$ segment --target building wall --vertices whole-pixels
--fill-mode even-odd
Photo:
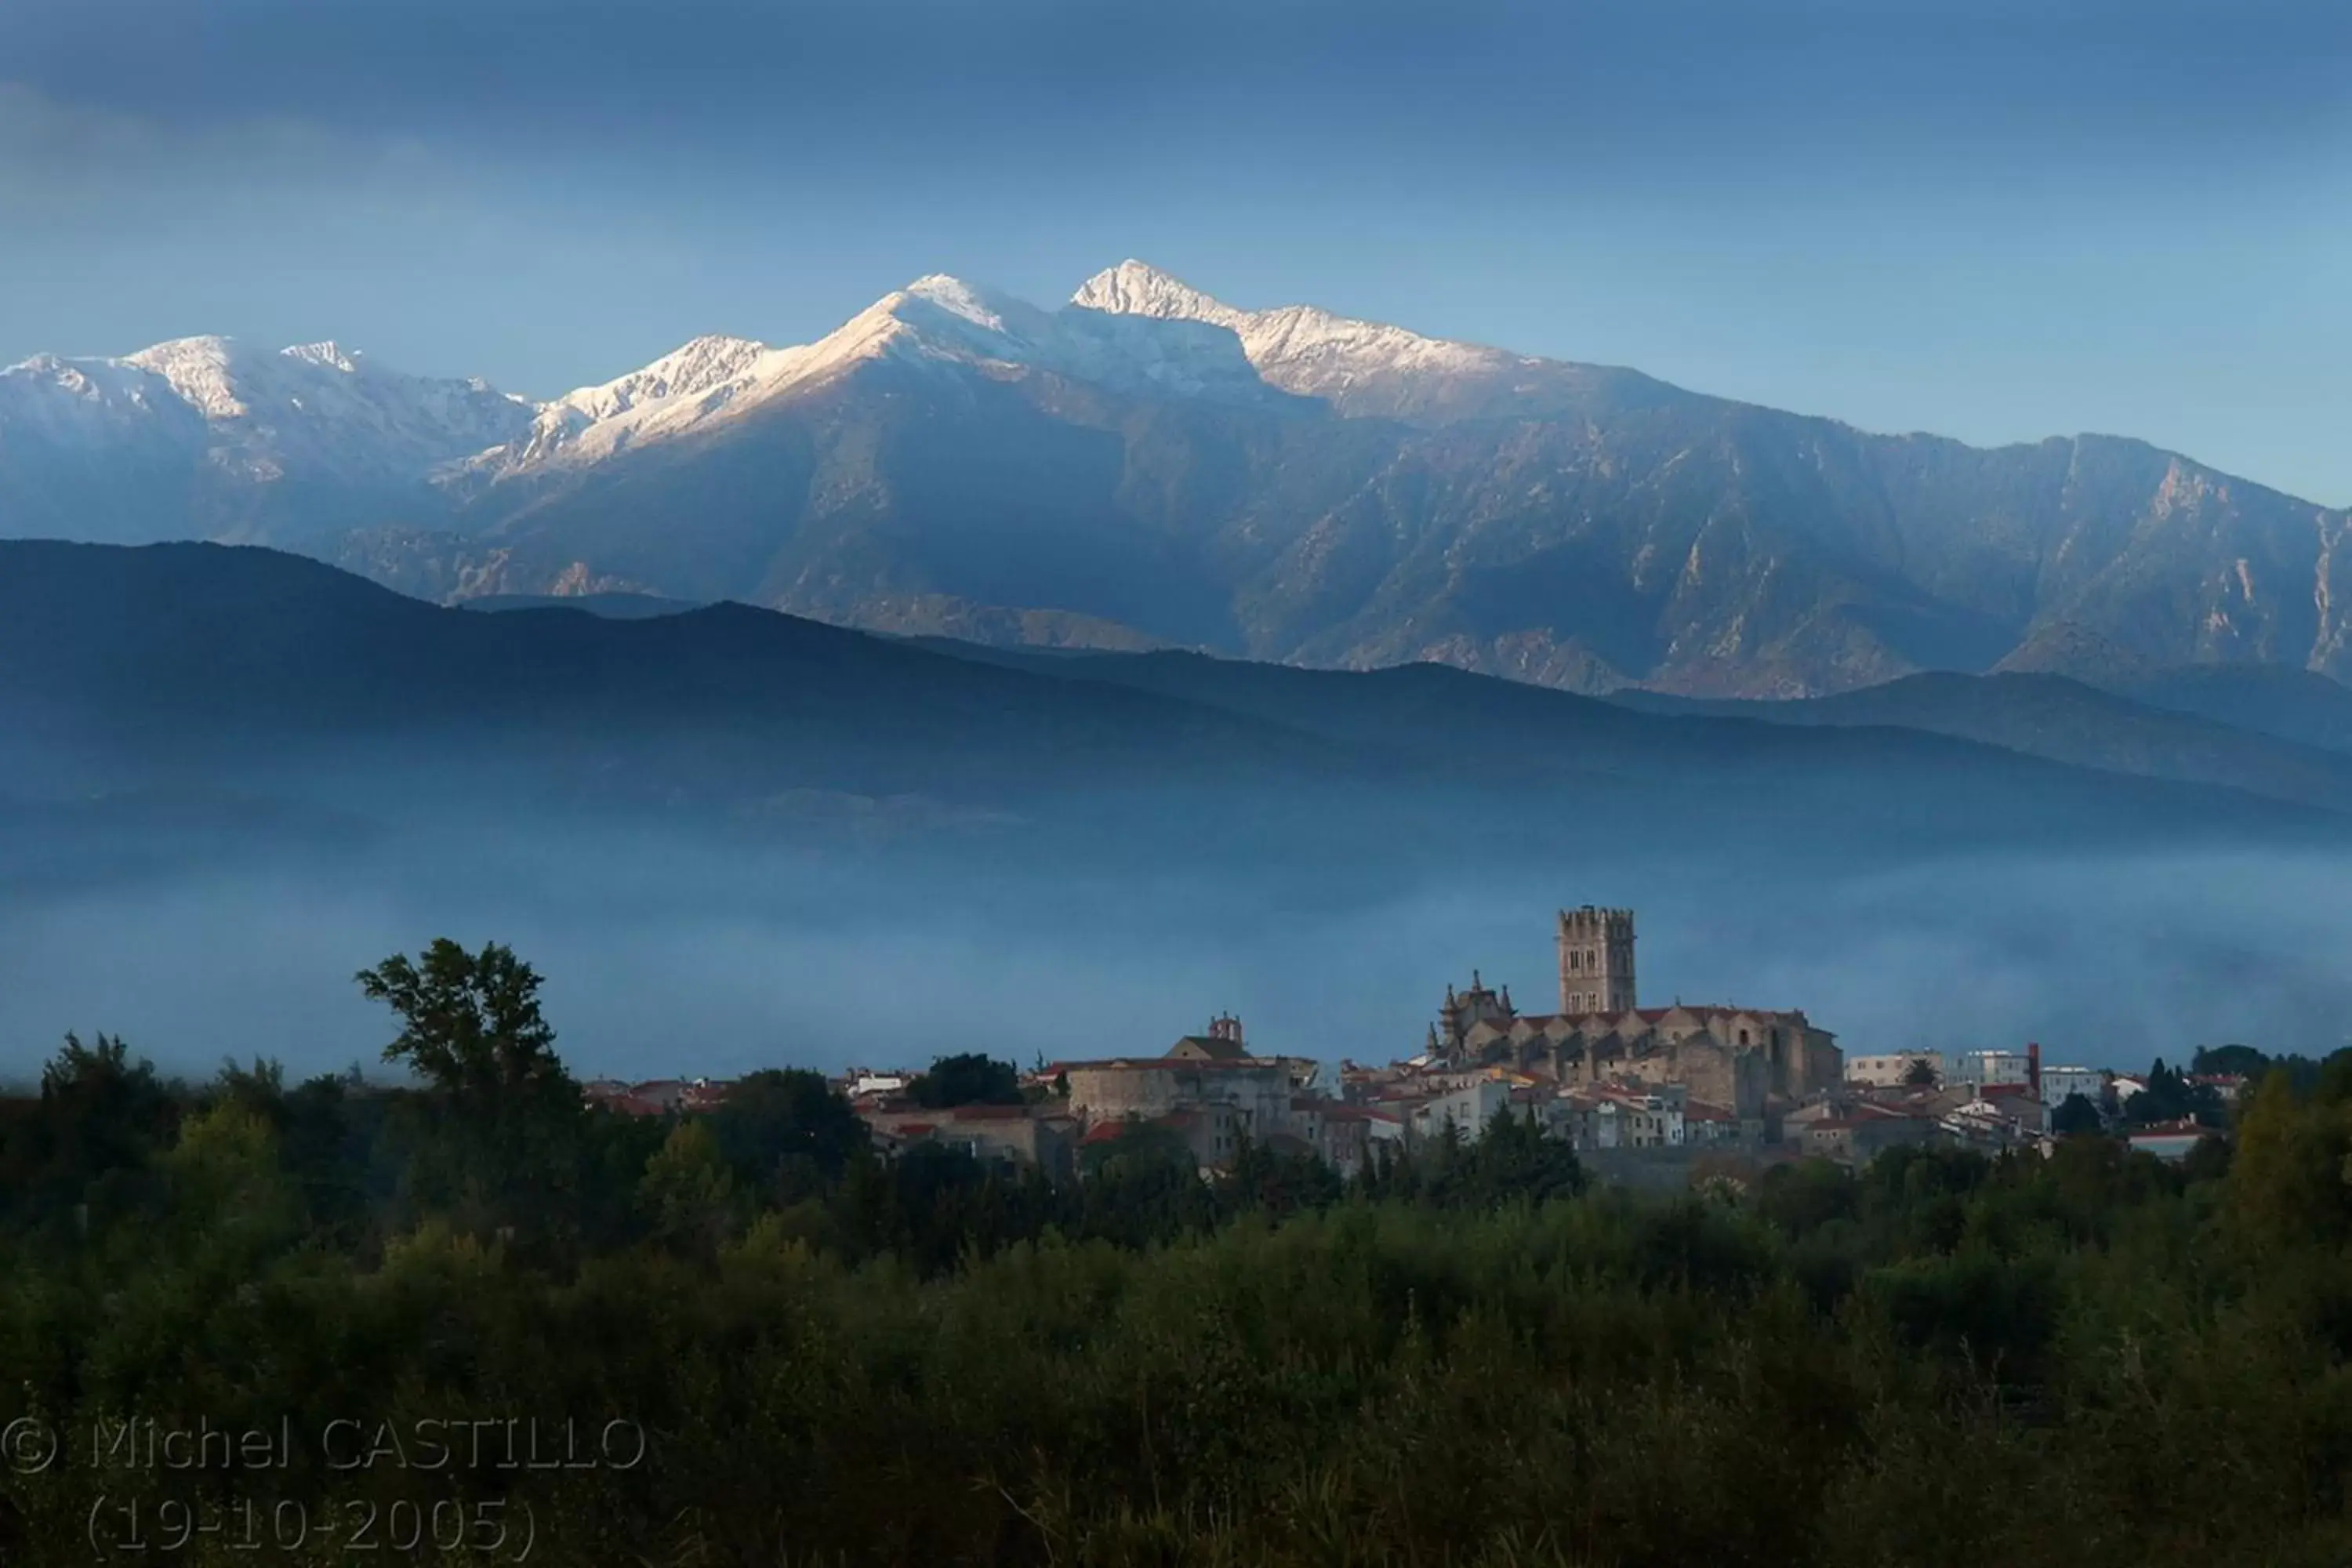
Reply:
[[[1211,1104],[1196,1108],[1185,1118],[1182,1131],[1198,1166],[1220,1170],[1231,1164],[1244,1139],[1251,1134],[1245,1113],[1231,1105]]]
[[[1495,1117],[1509,1106],[1509,1085],[1496,1079],[1479,1079],[1433,1098],[1414,1112],[1412,1126],[1416,1136],[1428,1140],[1442,1136],[1444,1125],[1450,1121],[1466,1139],[1475,1139]]]
[[[1927,1118],[1905,1116],[1851,1120],[1828,1118],[1803,1128],[1802,1142],[1808,1153],[1848,1163],[1865,1163],[1887,1148],[1925,1143],[1936,1140],[1940,1132],[1937,1122]]]
[[[2031,1065],[2027,1053],[1992,1050],[1960,1053],[1950,1060],[1951,1081],[1981,1087],[2028,1083],[2031,1076]]]
[[[1771,1085],[1770,1066],[1762,1051],[1727,1045],[1710,1034],[1700,1033],[1681,1039],[1650,1040],[1621,1055],[1595,1049],[1562,1064],[1562,1080],[1596,1088],[1622,1079],[1656,1087],[1681,1086],[1692,1098],[1727,1108],[1740,1117],[1760,1116]]]
[[[2042,1097],[2045,1104],[2053,1108],[2062,1105],[2071,1093],[2078,1093],[2095,1107],[2101,1103],[2105,1092],[2106,1074],[2099,1069],[2078,1067],[2045,1067],[2042,1075]]]
[[[1028,1116],[1014,1118],[977,1120],[958,1117],[951,1111],[934,1135],[940,1142],[964,1144],[976,1158],[1035,1164],[1053,1175],[1064,1174],[1072,1165],[1071,1121],[1066,1117]]]
[[[1834,1089],[1844,1081],[1843,1054],[1827,1032],[1801,1025],[1794,1026],[1801,1042],[1801,1078],[1793,1080],[1783,1092],[1795,1099]]]
[[[1849,1083],[1883,1088],[1902,1087],[1909,1081],[1908,1076],[1915,1064],[1925,1060],[1941,1080],[1946,1071],[1941,1053],[1929,1051],[1905,1052],[1846,1057],[1844,1060],[1843,1079]]]
[[[1634,949],[1633,912],[1629,910],[1604,910],[1590,907],[1559,911],[1557,934],[1561,1014],[1630,1012],[1638,1006]]]
[[[1072,1064],[1066,1070],[1069,1088],[1068,1112],[1089,1122],[1136,1116],[1151,1120],[1180,1109],[1208,1104],[1234,1105],[1249,1118],[1254,1135],[1263,1136],[1280,1128],[1293,1093],[1288,1070],[1276,1062],[1220,1063],[1164,1059]]]

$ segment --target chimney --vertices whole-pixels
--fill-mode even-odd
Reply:
[[[2029,1042],[2027,1046],[2027,1067],[2032,1093],[2037,1100],[2042,1098],[2041,1058],[2041,1049],[2037,1042]]]

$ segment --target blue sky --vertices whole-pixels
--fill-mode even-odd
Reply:
[[[2090,429],[2141,436],[2323,502],[2352,503],[2352,5],[2210,0],[1466,0],[1446,6],[1328,0],[1095,5],[1020,0],[0,0],[0,362],[39,351],[118,353],[165,336],[215,331],[277,343],[331,336],[414,371],[477,374],[540,395],[618,374],[703,331],[805,341],[909,278],[941,269],[1051,301],[1097,268],[1138,255],[1244,306],[1298,300],[1529,352],[1638,366],[1686,385],[1892,429],[1932,429],[1986,443]]]

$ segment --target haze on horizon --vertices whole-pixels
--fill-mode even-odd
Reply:
[[[1146,11],[1051,0],[886,0],[878,5],[412,0],[337,7],[279,0],[8,0],[0,23],[0,363],[36,353],[121,353],[166,337],[219,331],[272,344],[333,337],[416,373],[476,374],[535,396],[610,378],[706,331],[809,342],[908,279],[942,269],[1050,304],[1098,268],[1139,255],[1241,306],[1301,302],[1527,353],[1637,367],[1685,386],[1890,430],[1927,429],[1985,444],[2091,430],[2137,436],[2323,504],[2352,501],[2352,387],[2340,374],[2352,319],[2334,263],[2352,237],[2352,15],[2312,0],[2088,0],[2052,6],[1993,0],[1477,4],[1444,8],[1219,1]]]
[[[862,879],[817,860],[716,855],[710,846],[655,837],[572,839],[516,830],[497,853],[409,848],[375,863],[274,859],[20,897],[0,914],[0,1086],[32,1083],[64,1032],[118,1034],[166,1071],[202,1079],[226,1059],[276,1058],[297,1079],[355,1067],[376,1078],[390,1021],[351,984],[352,971],[439,936],[509,942],[542,972],[560,1050],[581,1076],[728,1078],[763,1067],[901,1066],[971,1048],[1022,1064],[1148,1050],[1233,1009],[1265,1048],[1326,1060],[1386,1061],[1412,1054],[1444,989],[1478,971],[1535,1014],[1557,1000],[1549,920],[1554,904],[1637,897],[1643,1005],[1682,1002],[1801,1008],[1852,1051],[1967,1050],[2039,1040],[2048,1059],[2123,1069],[2239,1040],[2276,1054],[2322,1055],[2346,1043],[2347,868],[2340,858],[2212,851],[1916,863],[1813,879],[1801,920],[1753,889],[1784,875],[1751,855],[1700,873],[1603,860],[1559,876],[1526,867],[1454,884],[1392,880],[1376,899],[1304,906],[1260,888],[1234,897],[1235,870],[1151,878],[1105,904],[1049,878],[1010,874],[981,893],[950,872]]]

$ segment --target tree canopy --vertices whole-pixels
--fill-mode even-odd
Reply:
[[[543,1562],[1127,1564],[1373,1563],[1421,1568],[1614,1563],[2152,1568],[2352,1562],[2352,1056],[2277,1059],[2218,1135],[2168,1164],[2085,1125],[2045,1153],[1897,1146],[1857,1169],[1817,1159],[1735,1168],[1697,1193],[1592,1185],[1572,1149],[1520,1112],[1382,1153],[1346,1178],[1287,1141],[1242,1142],[1226,1167],[1203,1173],[1167,1127],[1129,1128],[1068,1181],[932,1143],[878,1152],[838,1090],[809,1072],[752,1073],[722,1109],[583,1110],[535,1012],[536,977],[471,952],[433,1003],[429,948],[406,982],[381,975],[431,1057],[458,1068],[387,1086],[231,1062],[206,1083],[173,1081],[112,1038],[67,1039],[34,1093],[0,1103],[0,1425],[85,1433],[127,1411],[194,1412],[229,1430],[308,1429],[352,1414],[543,1415],[542,1434],[642,1426],[647,1462],[627,1473],[559,1466],[445,1475],[435,1502],[530,1510]],[[153,1523],[191,1479],[13,1464],[0,1478],[0,1557],[64,1563],[88,1552],[93,1510],[135,1500]],[[297,1521],[406,1499],[416,1477],[339,1469],[300,1451],[265,1479]]]
[[[403,1022],[400,1035],[383,1048],[383,1060],[406,1065],[443,1093],[460,1095],[523,1089],[563,1079],[563,1069],[553,1050],[554,1032],[542,1016],[538,995],[542,980],[508,947],[492,942],[473,953],[448,938],[433,941],[418,962],[398,953],[354,977],[365,995],[388,1005]]]
[[[909,1095],[917,1104],[929,1109],[945,1109],[971,1104],[1020,1104],[1024,1098],[1015,1068],[1011,1063],[996,1060],[982,1054],[970,1053],[940,1057],[909,1086]]]

